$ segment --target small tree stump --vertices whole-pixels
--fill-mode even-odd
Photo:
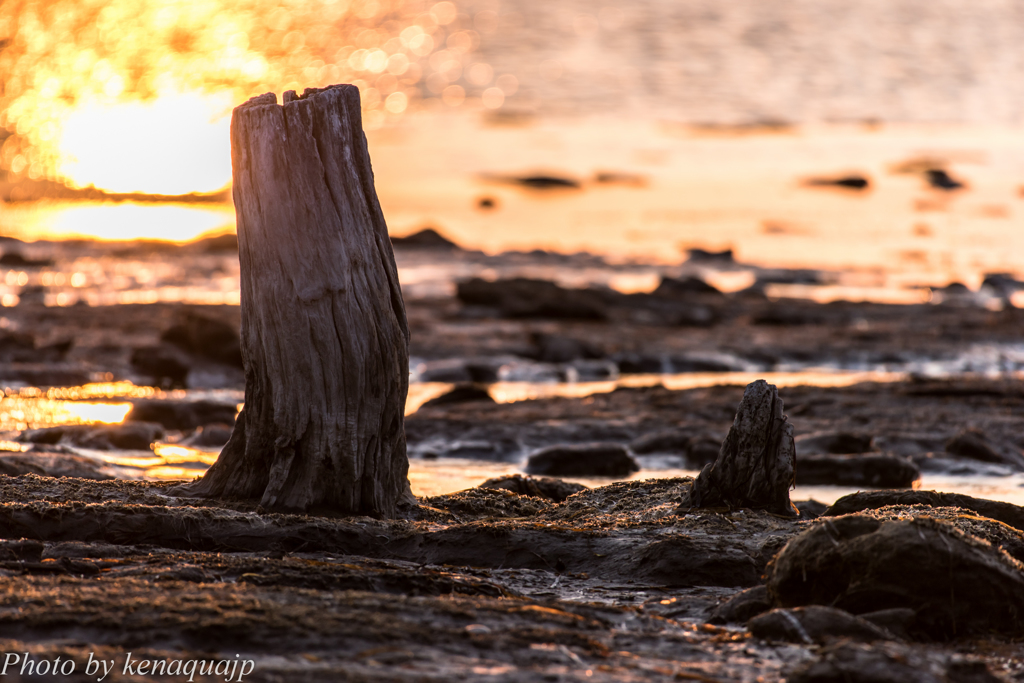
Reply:
[[[367,146],[361,127],[359,92],[355,86],[344,85],[308,90],[299,98],[290,90],[279,107],[273,92],[254,98],[234,110],[231,125],[233,181],[241,272],[241,343],[246,383],[244,408],[219,459],[201,479],[179,490],[186,495],[258,499],[265,508],[302,511],[323,507],[343,512],[392,517],[399,500],[410,494],[403,418],[408,387],[408,326],[392,248],[376,194]]]
[[[779,398],[777,388],[762,379],[747,385],[733,424],[715,462],[705,466],[693,483],[687,500],[683,501],[681,508],[721,507],[763,509],[780,515],[795,516],[799,514],[789,499],[789,491],[795,482],[796,453],[792,425],[788,424],[783,413],[783,401]]]

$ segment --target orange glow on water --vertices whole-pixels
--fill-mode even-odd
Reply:
[[[5,86],[0,98],[0,124],[11,133],[0,148],[0,167],[19,178],[60,180],[79,187],[92,185],[109,191],[178,194],[215,191],[229,182],[228,121],[231,107],[259,93],[351,82],[361,89],[365,127],[372,130],[414,108],[422,96],[444,96],[444,102],[456,107],[465,100],[492,107],[502,94],[491,84],[491,65],[474,63],[470,55],[479,43],[473,16],[459,14],[453,2],[422,3],[402,0],[242,0],[238,2],[222,0],[15,0],[0,5],[0,76]],[[474,83],[461,78],[474,65]]]

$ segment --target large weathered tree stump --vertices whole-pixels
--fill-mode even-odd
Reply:
[[[763,380],[757,380],[747,386],[733,423],[715,462],[705,466],[692,485],[688,498],[680,507],[719,507],[763,509],[780,515],[795,516],[799,513],[789,499],[789,492],[795,481],[796,453],[792,427],[783,414],[783,401],[779,398],[777,388]]]
[[[306,510],[321,508],[378,516],[394,516],[398,500],[410,493],[403,417],[408,388],[408,326],[392,248],[375,191],[366,141],[362,130],[358,88],[347,84],[319,90],[309,89],[300,97],[288,91],[280,107],[273,92],[254,98],[234,110],[231,125],[232,168],[241,272],[241,343],[246,382],[245,404],[229,441],[205,477],[183,488],[188,495],[258,499],[267,509]]]

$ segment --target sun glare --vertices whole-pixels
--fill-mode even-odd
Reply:
[[[422,3],[416,0],[46,0],[11,0],[0,4],[0,167],[15,180],[52,180],[116,192],[179,194],[220,190],[229,180],[228,124],[230,108],[259,93],[350,83],[361,89],[364,128],[374,129],[411,111],[424,98],[441,99],[451,107],[471,103],[494,108],[513,92],[511,75],[499,75],[475,57],[481,34],[495,29],[477,15],[459,14],[452,2]],[[472,83],[461,76],[472,72]]]
[[[169,195],[216,191],[227,185],[231,178],[229,132],[230,93],[216,95],[182,94],[163,95],[151,102],[134,102],[86,105],[73,111],[65,121],[59,143],[60,159],[58,173],[80,187],[92,185],[114,192],[137,192]]]

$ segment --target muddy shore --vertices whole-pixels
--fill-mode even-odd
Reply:
[[[237,337],[238,307],[171,304],[53,307],[27,297],[5,312],[0,337],[0,380],[12,389],[123,380],[170,389],[228,389],[227,398],[135,398],[124,425],[11,430],[0,435],[18,448],[0,455],[0,651],[74,660],[80,681],[90,654],[119,664],[108,680],[151,680],[153,676],[122,671],[126,655],[153,660],[252,659],[256,681],[571,681],[965,681],[1024,680],[1023,625],[1016,615],[1024,584],[1024,509],[1014,505],[914,490],[924,473],[1010,478],[1024,471],[1024,439],[1018,426],[1024,393],[1015,377],[1024,316],[997,293],[937,292],[937,303],[904,306],[769,298],[760,288],[725,295],[681,274],[644,295],[511,278],[498,288],[467,279],[453,297],[409,298],[413,381],[454,384],[456,391],[417,409],[406,421],[410,458],[503,462],[524,473],[541,451],[547,466],[597,476],[597,457],[646,469],[698,470],[716,457],[744,389],[739,384],[680,390],[654,386],[497,404],[487,392],[495,382],[568,382],[671,373],[781,372],[814,368],[899,371],[904,379],[842,387],[792,386],[781,391],[796,436],[798,484],[838,484],[866,490],[831,506],[798,500],[799,520],[759,511],[685,508],[691,478],[614,482],[588,488],[519,475],[453,494],[421,498],[397,520],[271,513],[246,502],[175,498],[168,482],[126,481],[88,453],[146,451],[155,443],[218,447],[229,432],[242,379]],[[816,277],[812,272],[759,273],[774,281]]]

